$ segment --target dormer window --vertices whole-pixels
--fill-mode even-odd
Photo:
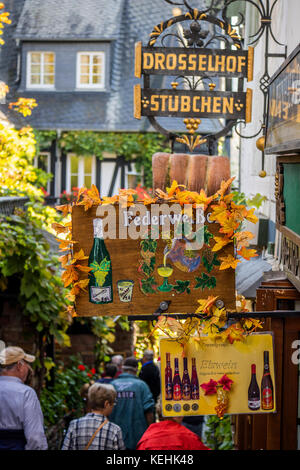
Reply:
[[[79,52],[77,55],[77,88],[88,89],[88,90],[95,89],[105,89],[105,52]]]
[[[53,52],[41,51],[30,51],[27,55],[27,88],[54,88],[55,80],[55,55]]]

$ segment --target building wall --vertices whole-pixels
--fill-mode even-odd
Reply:
[[[241,139],[240,184],[240,189],[249,196],[253,196],[257,193],[267,196],[268,200],[261,206],[260,212],[274,222],[276,214],[274,192],[274,178],[276,167],[276,156],[265,155],[265,165],[266,177],[263,178],[258,175],[262,168],[262,154],[256,147],[256,141],[262,134],[257,137],[252,139]],[[279,42],[287,45],[287,55],[289,55],[300,42],[299,17],[300,17],[300,4],[299,0],[279,0],[274,8],[272,18],[272,30],[275,37]],[[252,121],[245,129],[243,133],[247,135],[255,134],[258,130],[262,122],[263,100],[263,95],[260,89],[260,79],[263,74],[265,65],[264,49],[265,45],[265,34],[255,46],[254,55],[254,81],[246,85],[253,89],[253,98]],[[246,30],[251,34],[260,27],[258,17],[254,11],[256,9],[248,4],[246,14]],[[275,58],[271,57],[268,62],[269,70],[269,75],[272,76],[283,62],[285,58]],[[284,47],[277,45],[271,37],[269,45],[269,53],[284,53]]]

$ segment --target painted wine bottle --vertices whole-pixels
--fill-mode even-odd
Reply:
[[[182,381],[182,399],[185,400],[190,400],[191,398],[191,384],[188,371],[188,361],[186,357],[183,360],[184,367]]]
[[[88,266],[93,269],[89,272],[89,299],[91,303],[100,304],[109,303],[113,301],[112,269],[110,256],[105,244],[103,237],[103,226],[102,219],[98,218],[93,220],[94,234],[94,240],[92,249],[89,256]]]
[[[172,377],[172,371],[170,363],[170,353],[166,353],[166,358],[165,377],[165,399],[168,400],[172,400],[173,396]]]
[[[192,358],[192,366],[191,385],[191,397],[194,401],[195,400],[199,399],[199,385],[196,367],[196,358]]]
[[[270,373],[269,362],[269,351],[264,351],[264,371],[261,384],[261,399],[262,403],[261,403],[263,411],[264,410],[271,410],[274,408],[273,385],[273,384]]]
[[[175,358],[174,363],[175,363],[175,367],[173,381],[173,400],[177,400],[175,401],[181,400],[182,396],[182,386],[180,377],[179,372],[178,358]]]
[[[251,368],[251,379],[250,384],[248,390],[248,408],[251,410],[256,410],[260,409],[261,404],[260,397],[260,392],[256,377],[256,365],[252,363]]]

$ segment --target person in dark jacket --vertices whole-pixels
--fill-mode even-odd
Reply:
[[[146,382],[149,387],[152,394],[155,402],[156,402],[160,394],[160,388],[161,390],[160,381],[160,375],[159,368],[155,365],[153,361],[154,355],[153,351],[149,350],[145,350],[142,360],[142,368],[139,375],[139,378]]]

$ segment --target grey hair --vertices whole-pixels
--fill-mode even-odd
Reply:
[[[88,401],[91,409],[99,410],[103,409],[106,401],[108,401],[112,405],[116,399],[117,393],[113,386],[109,384],[95,383],[88,388]]]

